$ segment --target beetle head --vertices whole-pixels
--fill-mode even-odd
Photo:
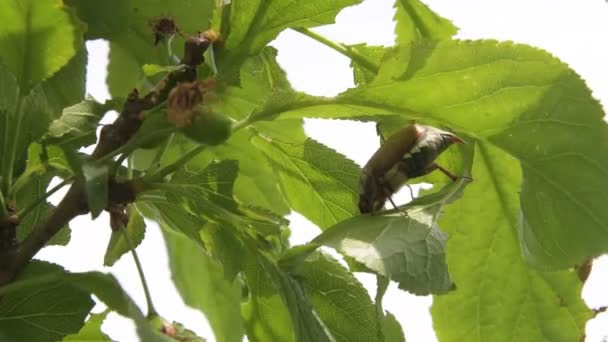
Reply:
[[[440,134],[444,141],[449,145],[449,144],[458,143],[465,144],[466,142],[459,137],[454,134],[447,132],[443,132],[441,133]]]
[[[375,212],[382,209],[386,200],[386,196],[380,185],[375,177],[362,171],[360,180],[359,203],[358,202],[359,209],[362,214],[371,213]]]

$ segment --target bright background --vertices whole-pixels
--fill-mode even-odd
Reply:
[[[453,22],[460,30],[457,37],[463,39],[486,39],[510,40],[543,48],[566,62],[586,80],[594,95],[604,106],[608,103],[608,5],[602,0],[575,1],[571,0],[502,0],[425,0],[432,9]],[[333,96],[354,85],[348,58],[293,31],[285,31],[271,44],[279,50],[278,58],[295,89],[315,95]],[[113,273],[139,306],[145,309],[145,300],[131,255],[125,255],[111,268],[102,267],[103,258],[110,235],[110,230],[107,215],[102,215],[93,223],[88,216],[81,216],[72,222],[72,240],[67,247],[47,247],[39,253],[38,258],[59,263],[71,271],[83,271],[98,270]],[[154,304],[162,317],[182,323],[210,341],[215,341],[205,317],[198,311],[185,306],[172,283],[164,244],[159,228],[149,221],[145,239],[137,249],[152,293]],[[346,43],[367,43],[371,45],[392,45],[394,40],[393,0],[366,0],[361,5],[345,9],[337,18],[337,24],[314,29],[334,41]],[[378,147],[378,141],[372,124],[326,120],[306,120],[306,130],[309,135],[342,153],[362,165]],[[429,310],[432,297],[416,297],[400,290],[393,283],[384,298],[384,307],[393,313],[401,323],[408,341],[436,341]],[[110,97],[105,83],[108,46],[104,41],[87,42],[89,53],[87,92],[101,102]],[[583,290],[583,298],[590,307],[595,308],[608,305],[608,257],[604,256],[595,261],[593,270]],[[121,342],[138,341],[131,321],[111,313],[102,328],[112,338]],[[303,244],[319,234],[320,230],[297,213],[289,217],[292,223],[292,244]],[[599,342],[608,337],[608,313],[602,313],[587,324],[587,341]],[[374,296],[376,279],[369,275],[357,275]],[[117,115],[109,113],[102,123],[112,122]],[[395,199],[401,203],[409,197],[401,194]],[[56,202],[62,197],[61,192],[50,199]],[[100,303],[95,311],[104,309]]]

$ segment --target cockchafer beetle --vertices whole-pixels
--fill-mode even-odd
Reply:
[[[433,161],[453,143],[465,143],[462,139],[452,133],[429,126],[417,124],[411,124],[400,129],[387,138],[381,146],[372,156],[363,168],[360,176],[359,209],[361,213],[372,213],[382,209],[387,199],[396,207],[390,197],[396,192],[410,179],[423,176],[435,170],[439,170],[455,181],[458,177]]]

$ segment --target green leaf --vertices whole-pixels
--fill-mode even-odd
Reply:
[[[123,32],[128,29],[130,16],[129,1],[121,0],[107,0],[102,2],[85,0],[65,0],[65,3],[76,10],[78,17],[87,24],[87,30],[85,36],[87,40],[102,39],[111,39],[119,35]]]
[[[424,53],[425,65],[418,61],[411,61],[416,70],[409,80],[379,84],[350,94],[350,98],[384,107],[390,106],[428,114],[432,118],[492,144],[518,159],[523,171],[521,190],[522,230],[521,236],[524,253],[529,260],[542,267],[561,268],[572,266],[586,257],[606,251],[608,239],[602,218],[608,214],[601,206],[605,178],[598,169],[608,164],[607,155],[598,146],[606,146],[606,125],[601,119],[603,112],[581,79],[563,64],[545,53],[527,46],[489,42],[443,42]],[[586,175],[587,190],[583,189],[576,179],[581,173]],[[519,183],[508,190],[518,192]],[[463,84],[462,78],[476,80]],[[570,228],[574,225],[580,228],[575,231]],[[585,140],[576,139],[584,134]]]
[[[148,77],[154,76],[158,74],[164,74],[180,70],[184,68],[184,66],[183,65],[179,65],[173,66],[172,65],[166,66],[155,64],[146,64],[142,66],[142,70],[145,76]]]
[[[250,56],[257,54],[282,31],[290,27],[311,27],[332,23],[337,13],[345,7],[357,4],[361,0],[311,1],[270,0],[266,1],[257,0],[253,1],[237,1],[229,3],[224,11],[229,13],[229,23],[221,23],[226,30],[222,35],[226,38],[223,47],[218,52],[220,65],[220,69],[240,67],[243,60]]]
[[[225,279],[222,266],[207,255],[201,247],[181,234],[165,229],[163,231],[169,253],[170,265],[173,280],[185,303],[202,311],[211,324],[213,331],[218,342],[242,341],[244,330],[240,321],[241,287],[238,280],[230,281]],[[236,246],[225,246],[228,248]]]
[[[84,176],[86,197],[87,197],[87,204],[93,219],[97,217],[106,207],[108,203],[109,179],[109,169],[107,165],[93,162],[89,162],[82,165],[82,171]]]
[[[27,155],[27,149],[30,143],[40,138],[46,131],[53,117],[47,102],[46,97],[41,87],[36,87],[27,96],[19,99],[21,107],[18,112],[9,113],[7,124],[5,128],[7,160],[10,155],[9,150],[15,153],[14,175],[17,175],[24,169]],[[8,161],[2,165],[8,167]]]
[[[407,212],[407,216],[397,210],[387,211],[385,215],[364,215],[345,220],[333,226],[314,239],[311,244],[329,246],[364,266],[366,271],[387,277],[399,283],[400,288],[419,295],[434,293],[445,293],[453,288],[453,284],[448,273],[445,258],[445,243],[448,236],[436,226],[436,221],[444,205],[453,201],[461,195],[467,180],[462,179],[448,185],[438,192],[418,198],[400,209]]]
[[[211,107],[216,111],[238,119],[244,119],[250,114],[255,112],[263,116],[265,112],[272,112],[273,110],[292,103],[297,98],[300,102],[310,97],[306,94],[297,92],[292,88],[285,73],[276,60],[277,50],[271,47],[265,47],[259,54],[247,58],[240,69],[240,84],[236,86],[228,86],[219,93],[221,100],[212,102]],[[256,119],[257,114],[247,119]],[[272,117],[265,117],[266,121]]]
[[[30,182],[20,189],[15,196],[15,203],[18,209],[21,209],[32,204],[38,199],[45,195],[48,186],[53,176],[49,174],[38,176],[33,176]],[[45,201],[36,207],[21,221],[17,230],[17,239],[22,242],[33,230],[35,226],[45,221],[49,216],[53,206]],[[71,234],[71,230],[67,224],[63,227],[48,241],[46,245],[67,245],[70,240]]]
[[[49,1],[23,0],[8,0],[0,2],[0,20],[3,24],[0,30],[0,58],[16,77],[22,93],[27,94],[32,88],[58,71],[75,55],[82,45],[82,37],[85,27],[78,19],[57,0]]]
[[[104,257],[104,266],[111,266],[123,256],[126,253],[130,252],[130,245],[124,235],[126,233],[129,237],[129,241],[134,245],[131,247],[135,248],[143,241],[146,226],[142,216],[133,206],[129,206],[127,209],[129,220],[124,232],[122,231],[113,231]]]
[[[348,45],[348,49],[360,56],[371,65],[378,67],[381,63],[383,56],[391,49],[383,46],[369,46],[365,44]],[[376,76],[378,70],[370,70],[370,68],[354,59],[350,61],[353,69],[355,85],[364,85],[372,81]]]
[[[243,301],[241,312],[247,334],[248,341],[257,342],[280,342],[293,340],[293,328],[290,314],[280,295],[275,288],[268,274],[251,257],[244,260],[245,266],[243,271],[247,286],[247,296]]]
[[[246,276],[251,291],[251,287],[259,286],[257,283],[263,272],[281,298],[289,313],[293,329],[293,338],[295,342],[308,341],[332,341],[331,333],[320,322],[317,314],[313,312],[312,306],[305,294],[303,286],[297,281],[289,275],[280,269],[274,260],[260,251],[254,252],[250,246],[249,253],[254,254],[249,257],[257,263],[254,267],[254,272],[250,269],[246,269]],[[284,311],[275,307],[273,311],[273,317],[278,317],[277,313]],[[245,320],[250,319],[251,315],[245,312]],[[268,323],[276,329],[276,322]],[[288,333],[284,328],[280,328],[282,333]],[[277,340],[271,336],[270,341]],[[258,316],[257,320],[265,316]],[[261,314],[261,312],[257,312],[256,316]],[[261,327],[265,330],[269,328]],[[267,334],[268,331],[263,331]]]
[[[304,288],[316,312],[327,328],[335,338],[335,341],[379,341],[380,329],[378,312],[367,291],[352,274],[331,257],[316,252],[304,262],[297,273]]]
[[[444,293],[450,290],[452,286],[445,261],[445,242],[448,236],[432,224],[433,217],[424,212],[408,213],[408,218],[400,216],[361,216],[340,222],[315,239],[314,243],[320,243],[336,249],[341,253],[354,259],[373,271],[390,278],[399,283],[400,287],[418,295],[425,295],[431,293]]]
[[[136,203],[136,207],[145,216],[159,223],[163,228],[181,232],[195,242],[204,247],[199,231],[203,227],[206,222],[203,218],[197,216],[191,213],[182,206],[178,204],[172,203],[163,194],[143,195]]]
[[[26,168],[14,184],[13,190],[16,192],[20,191],[22,187],[27,185],[28,182],[35,180],[35,177],[45,176],[59,176],[63,178],[66,178],[74,174],[65,154],[61,149],[56,146],[50,145],[44,145],[37,143],[33,143],[29,145],[27,156],[27,161]]]
[[[142,65],[151,64],[165,65],[174,63],[169,59],[166,49],[160,45],[154,46],[155,38],[153,28],[154,21],[160,18],[167,18],[172,19],[187,37],[207,28],[215,4],[215,0],[185,0],[177,2],[169,0],[130,0],[124,13],[128,13],[128,18],[124,18],[127,28],[104,33],[103,38],[110,40],[110,53],[108,71],[108,84],[110,92],[113,96],[126,96],[136,85],[140,79],[140,72]],[[180,35],[176,35],[172,45],[175,54],[181,59],[184,39]]]
[[[0,288],[1,299],[0,304],[0,341],[21,341],[44,342],[61,340],[64,336],[77,332],[82,326],[87,315],[94,304],[88,293],[60,279],[63,272],[60,266],[38,261],[33,261],[24,269],[16,280],[7,287]],[[47,280],[52,277],[52,281]]]
[[[487,143],[478,143],[472,173],[476,179],[467,188],[463,198],[446,207],[440,222],[450,233],[447,248],[447,260],[451,275],[457,285],[457,290],[444,295],[435,297],[432,312],[435,329],[440,341],[501,341],[520,340],[543,341],[578,341],[583,336],[586,321],[592,314],[581,299],[581,284],[574,271],[541,272],[529,267],[522,258],[517,238],[519,207],[518,193],[514,191],[521,182],[522,173],[513,157]]]
[[[112,275],[95,272],[87,272],[85,273],[78,273],[66,274],[64,277],[69,283],[94,295],[106,304],[109,308],[123,316],[132,318],[136,326],[138,335],[142,341],[159,342],[167,342],[167,339],[161,336],[159,332],[153,330],[147,319],[143,315],[138,307],[128,295],[120,286],[118,282]]]
[[[382,334],[384,338],[384,341],[389,342],[406,342],[405,337],[402,328],[400,324],[392,313],[388,312],[382,318],[381,322],[382,330]]]
[[[63,109],[62,115],[51,123],[47,133],[50,138],[50,141],[58,145],[64,145],[73,148],[89,145],[96,142],[96,129],[99,122],[103,116],[109,109],[106,105],[99,103],[92,99],[87,99],[75,105]]]
[[[84,325],[80,331],[76,334],[72,334],[65,337],[62,341],[83,342],[110,342],[114,341],[101,331],[101,327],[107,315],[111,311],[107,308],[105,311],[98,314],[91,314],[89,318]]]
[[[85,84],[86,78],[87,51],[84,42],[74,57],[55,74],[41,84],[47,99],[50,110],[54,117],[58,116],[64,108],[80,102],[84,99],[86,87]]]
[[[419,40],[437,41],[447,39],[453,36],[458,30],[450,21],[440,16],[432,11],[423,2],[416,0],[399,0],[395,2],[396,12],[395,17],[396,25],[395,32],[397,36],[396,44],[405,46]]]
[[[129,43],[127,38],[119,37],[123,40],[120,42],[110,41],[110,46],[108,72],[106,80],[111,97],[126,97],[137,85],[140,78],[139,69],[145,62],[139,62],[132,54],[132,52],[140,51],[140,49],[145,49],[149,43],[145,43],[141,46],[134,47],[132,50],[127,46]],[[150,60],[146,63],[152,63]]]
[[[355,163],[331,149],[311,139],[307,140],[303,143],[286,142],[275,139],[264,138],[259,136],[252,141],[255,145],[266,154],[273,168],[277,171],[281,187],[291,207],[303,215],[323,229],[352,216],[358,212],[356,205],[358,194],[358,188],[359,168]]]
[[[140,339],[147,342],[165,342],[169,340],[153,329],[138,307],[120,286],[116,279],[110,275],[97,272],[75,273],[66,273],[56,265],[33,260],[14,282],[1,288],[0,317],[7,317],[0,320],[0,338],[22,334],[28,338],[2,339],[9,341],[54,341],[58,339],[55,335],[60,334],[59,338],[78,331],[83,325],[85,316],[93,306],[93,302],[88,294],[93,294],[111,309],[119,314],[133,319]],[[30,311],[34,310],[25,317],[18,313],[24,310]],[[4,316],[3,308],[10,309],[11,316]],[[16,329],[16,324],[24,324],[24,328]],[[28,322],[24,318],[32,319],[31,325],[21,322]],[[71,330],[66,332],[60,331],[60,327]],[[11,322],[8,317],[15,317],[16,322]],[[7,329],[3,328],[2,324],[11,324]],[[19,304],[19,310],[15,310],[14,304]],[[31,301],[40,299],[43,303]],[[28,304],[24,305],[24,297]],[[28,335],[33,332],[32,336]]]
[[[10,69],[0,60],[0,111],[2,115],[2,127],[5,127],[6,123],[5,121],[8,117],[10,113],[14,113],[17,105],[17,100],[19,96],[19,90],[16,78]]]
[[[132,150],[139,148],[145,149],[152,148],[159,146],[162,148],[163,144],[170,135],[178,130],[175,125],[168,122],[165,108],[158,108],[146,114],[146,118],[140,127],[125,146],[125,148]],[[153,154],[155,157],[156,149]],[[168,146],[170,149],[172,146]],[[151,165],[146,166],[150,167]]]
[[[176,173],[169,183],[160,185],[167,193],[167,197],[171,202],[180,204],[187,210],[195,215],[210,221],[232,225],[243,228],[251,228],[258,231],[263,235],[270,234],[278,234],[286,220],[278,219],[274,213],[245,206],[241,208],[233,197],[234,182],[238,172],[238,162],[231,160],[225,160],[220,162],[215,161],[208,165],[205,169],[201,170],[189,166]]]
[[[235,212],[238,205],[232,197],[234,182],[237,176],[238,170],[238,162],[227,160],[219,162],[213,162],[204,169],[200,170],[185,168],[177,172],[170,183],[172,189],[190,199],[191,210],[200,213],[205,213],[204,209],[211,207],[215,209],[217,216],[224,210],[231,212]]]
[[[26,168],[14,185],[13,190],[15,194],[14,199],[18,211],[26,209],[36,202],[45,195],[51,180],[54,176],[66,174],[65,166],[65,161],[59,149],[50,147],[46,148],[39,144],[34,143],[29,146]],[[17,240],[22,241],[30,234],[36,225],[46,220],[53,206],[45,200],[40,203],[24,216],[21,217],[21,221],[17,230]],[[47,242],[47,245],[67,245],[70,239],[71,231],[67,224]]]
[[[352,90],[335,99],[317,99],[316,103],[300,104],[284,108],[283,117],[344,117],[366,115],[399,115],[449,127],[463,136],[470,136],[499,148],[517,159],[523,171],[522,184],[515,184],[505,191],[521,193],[520,208],[522,212],[521,242],[527,259],[542,268],[566,268],[582,262],[584,258],[601,254],[608,250],[608,229],[602,222],[608,222],[608,213],[601,205],[607,190],[603,168],[608,168],[608,155],[602,146],[608,146],[607,125],[601,120],[604,114],[601,107],[579,76],[562,63],[545,52],[523,45],[490,41],[443,41],[432,45],[417,44],[405,71],[397,79],[378,76],[371,85]],[[388,75],[401,72],[403,68],[397,55],[385,60],[379,72]],[[579,180],[581,174],[585,175],[586,186],[582,187]]]

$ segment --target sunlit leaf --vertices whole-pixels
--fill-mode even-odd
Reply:
[[[608,164],[608,156],[600,146],[608,146],[607,126],[602,120],[604,113],[582,80],[564,64],[546,53],[528,46],[490,41],[445,41],[430,45],[418,44],[405,71],[397,59],[384,61],[379,73],[402,75],[396,79],[378,78],[370,85],[352,90],[333,100],[317,99],[316,103],[285,108],[284,117],[302,116],[341,117],[364,115],[402,115],[451,128],[457,132],[490,143],[516,158],[523,171],[522,183],[512,185],[507,191],[516,192],[521,191],[521,208],[522,212],[521,241],[526,258],[541,267],[560,268],[571,267],[590,255],[598,255],[608,250],[608,238],[603,222],[608,220],[608,212],[601,207],[605,193],[603,165]],[[587,186],[582,186],[578,180],[584,173]]]
[[[110,108],[92,99],[88,99],[84,101],[64,109],[60,117],[52,122],[49,127],[48,132],[51,141],[56,144],[73,147],[77,147],[89,145],[96,141],[96,129],[99,122],[103,116]]]
[[[331,333],[327,328],[322,325],[317,314],[313,312],[313,308],[306,295],[302,285],[288,274],[282,271],[274,261],[262,253],[257,253],[255,257],[259,267],[265,272],[273,285],[275,290],[279,293],[290,314],[293,328],[294,337],[294,341],[298,342],[303,341],[332,341]]]
[[[451,234],[447,247],[447,259],[450,273],[458,289],[445,295],[435,297],[432,311],[436,331],[441,341],[503,341],[521,339],[539,341],[577,341],[583,335],[586,321],[592,314],[581,299],[581,284],[574,271],[541,272],[529,267],[522,258],[517,239],[519,201],[517,192],[509,190],[517,187],[521,180],[521,171],[512,157],[486,143],[481,143],[477,149],[473,170],[475,181],[468,186],[463,198],[447,207],[439,222]],[[483,204],[480,211],[480,202],[483,198]],[[480,221],[491,223],[481,225]]]
[[[229,22],[221,24],[225,30],[221,33],[225,38],[223,49],[219,51],[220,59],[220,69],[228,69],[240,66],[241,62],[249,56],[255,55],[259,52],[282,31],[290,27],[312,27],[332,23],[339,11],[346,7],[360,2],[360,0],[347,0],[325,1],[320,0],[302,1],[274,0],[265,1],[256,0],[252,1],[236,1],[229,3],[224,11],[229,14]]]
[[[84,26],[71,11],[64,7],[61,1],[10,0],[0,2],[0,21],[2,25],[0,29],[0,58],[16,77],[22,93],[26,94],[37,84],[53,75],[73,57],[81,47]]]
[[[423,2],[416,0],[399,0],[395,2],[396,12],[395,16],[396,26],[397,44],[405,46],[418,40],[437,41],[450,38],[457,32],[457,28],[448,20],[440,16],[428,8]]]
[[[199,246],[181,234],[164,229],[164,237],[168,248],[170,266],[172,273],[172,278],[185,303],[202,311],[211,324],[217,342],[241,342],[244,331],[240,319],[241,291],[239,280],[227,281],[224,276],[224,272],[221,265],[215,261]],[[229,248],[232,246],[223,246]]]
[[[330,228],[313,240],[313,243],[327,245],[352,258],[372,271],[398,282],[401,288],[420,295],[432,293],[444,293],[452,289],[453,285],[449,275],[445,258],[445,243],[448,236],[436,226],[436,220],[444,204],[459,196],[467,180],[461,180],[448,186],[440,192],[422,198],[410,204],[406,218],[399,212],[392,215],[364,215],[343,221]]]
[[[301,282],[317,314],[334,337],[336,341],[351,341],[358,340],[371,342],[380,340],[380,325],[378,313],[367,291],[352,274],[333,259],[320,253],[315,253],[305,262],[297,272]]]
[[[356,205],[358,193],[359,168],[355,163],[331,149],[311,139],[304,142],[295,143],[260,137],[256,137],[252,142],[266,154],[279,176],[281,187],[292,208],[303,215],[323,229],[352,216],[358,212]]]
[[[48,104],[54,117],[58,116],[64,108],[79,103],[84,99],[86,87],[85,86],[86,76],[87,52],[85,44],[81,44],[79,49],[75,56],[55,74],[41,84],[47,99]]]
[[[114,341],[101,331],[101,327],[107,315],[110,311],[108,309],[98,314],[91,314],[89,318],[84,325],[80,331],[76,334],[72,334],[65,337],[62,341],[81,342],[110,342]]]

